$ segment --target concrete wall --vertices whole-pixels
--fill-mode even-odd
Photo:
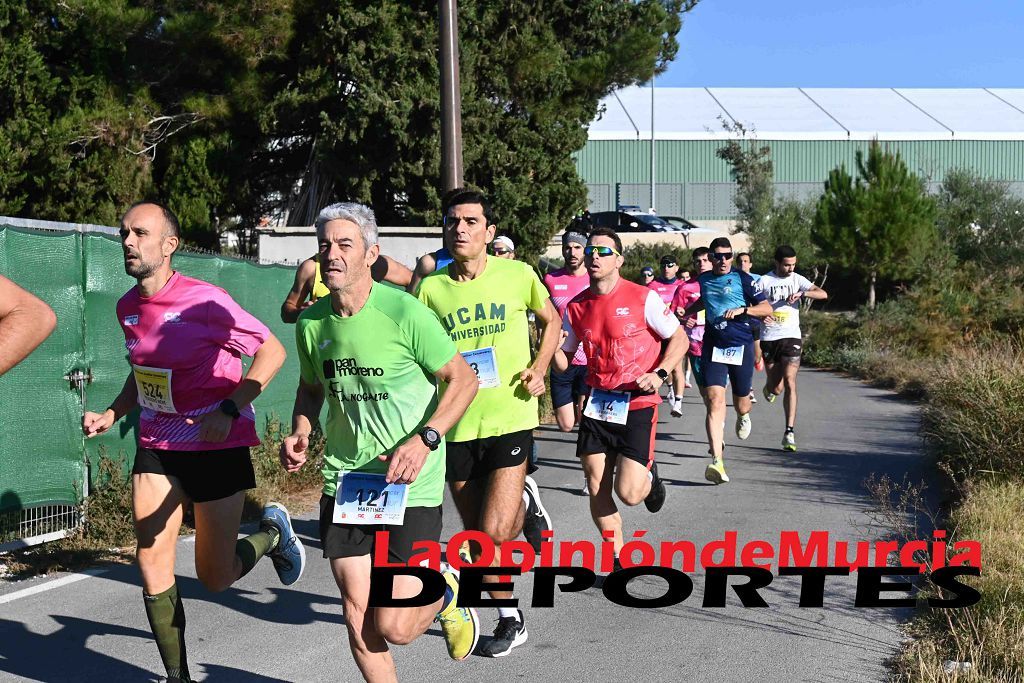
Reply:
[[[259,236],[259,262],[264,263],[283,263],[296,264],[316,253],[317,247],[314,227],[279,227],[260,231]],[[379,241],[381,252],[411,268],[414,267],[416,259],[423,254],[434,251],[441,246],[441,227],[379,227]]]

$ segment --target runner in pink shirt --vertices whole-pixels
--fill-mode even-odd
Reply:
[[[671,307],[682,323],[690,342],[688,351],[684,358],[687,378],[692,370],[696,375],[701,376],[701,357],[704,332],[704,311],[685,316],[681,315],[685,308],[700,299],[700,286],[697,277],[702,273],[711,270],[712,266],[708,255],[709,251],[706,247],[699,247],[693,250],[691,257],[693,276],[677,288]],[[704,399],[704,391],[701,387],[702,382],[698,382],[699,391]]]
[[[270,555],[283,583],[291,584],[301,576],[305,553],[293,530],[286,508],[276,503],[267,504],[259,532],[237,540],[246,489],[256,486],[248,447],[259,444],[251,404],[284,363],[285,349],[263,324],[241,308],[222,288],[173,272],[171,259],[181,240],[178,220],[168,208],[148,201],[133,205],[122,218],[120,231],[126,272],[138,282],[117,304],[117,317],[123,329],[132,369],[119,395],[104,413],[84,412],[83,429],[88,438],[104,433],[134,408],[141,407],[139,441],[132,472],[132,503],[146,611],[170,682],[190,682],[184,637],[185,617],[174,574],[176,541],[186,505],[193,503],[196,528],[195,561],[198,578],[210,591],[223,591],[253,568],[262,555]],[[242,376],[241,354],[254,357],[250,369]]]
[[[562,236],[562,250],[565,266],[545,276],[543,280],[561,319],[564,315],[568,303],[581,292],[589,287],[590,279],[584,263],[583,252],[586,242],[586,236],[570,229]],[[570,432],[579,421],[582,402],[587,392],[585,381],[587,359],[581,344],[572,358],[568,369],[564,373],[552,368],[550,374],[550,387],[552,402],[559,428],[564,432]]]
[[[667,306],[671,306],[677,289],[686,281],[678,277],[679,269],[675,256],[668,254],[662,256],[660,260],[661,274],[648,284],[648,288],[658,293],[662,300]],[[682,360],[679,365],[672,369],[667,398],[670,405],[672,417],[682,417],[682,401],[684,390],[684,376]]]

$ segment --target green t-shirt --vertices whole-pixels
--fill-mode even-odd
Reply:
[[[532,429],[538,426],[538,400],[520,387],[519,374],[532,363],[526,310],[540,311],[550,295],[534,271],[526,263],[489,256],[483,273],[473,280],[458,283],[449,276],[447,266],[423,279],[417,293],[420,300],[436,313],[460,353],[493,346],[499,380],[497,386],[486,388],[482,385],[474,400],[461,419],[447,435],[449,441],[467,441]]]
[[[366,305],[351,318],[335,315],[329,298],[322,298],[303,312],[296,323],[296,338],[302,381],[311,384],[322,383],[328,404],[326,431],[327,448],[323,470],[325,495],[334,496],[339,470],[385,473],[388,464],[377,456],[389,453],[420,431],[437,408],[438,394],[434,374],[454,357],[457,350],[433,313],[418,301],[402,291],[373,284]],[[430,453],[416,481],[409,486],[408,507],[441,505],[445,474],[445,445]]]

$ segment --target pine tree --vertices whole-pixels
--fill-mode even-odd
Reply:
[[[933,252],[937,244],[935,200],[926,193],[923,180],[910,172],[898,154],[890,154],[876,140],[870,146],[867,156],[858,151],[856,158],[858,176],[855,181],[843,166],[831,171],[825,185],[825,192],[817,204],[813,237],[828,260],[863,275],[868,285],[868,306],[874,308],[876,301],[876,286],[879,278],[901,279],[908,278],[920,273],[929,254]]]

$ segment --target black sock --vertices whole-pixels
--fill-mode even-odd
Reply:
[[[258,532],[238,540],[236,544],[236,554],[242,563],[242,571],[239,578],[246,575],[256,564],[261,558],[276,547],[280,538],[280,534],[276,527],[268,526]]]
[[[795,428],[787,426],[789,427],[786,427],[785,433],[790,433],[794,432],[794,429]]]
[[[156,595],[143,594],[146,611],[168,678],[175,678],[184,683],[191,681],[188,671],[186,649],[184,637],[185,625],[185,617],[181,600],[175,583],[167,590]]]

